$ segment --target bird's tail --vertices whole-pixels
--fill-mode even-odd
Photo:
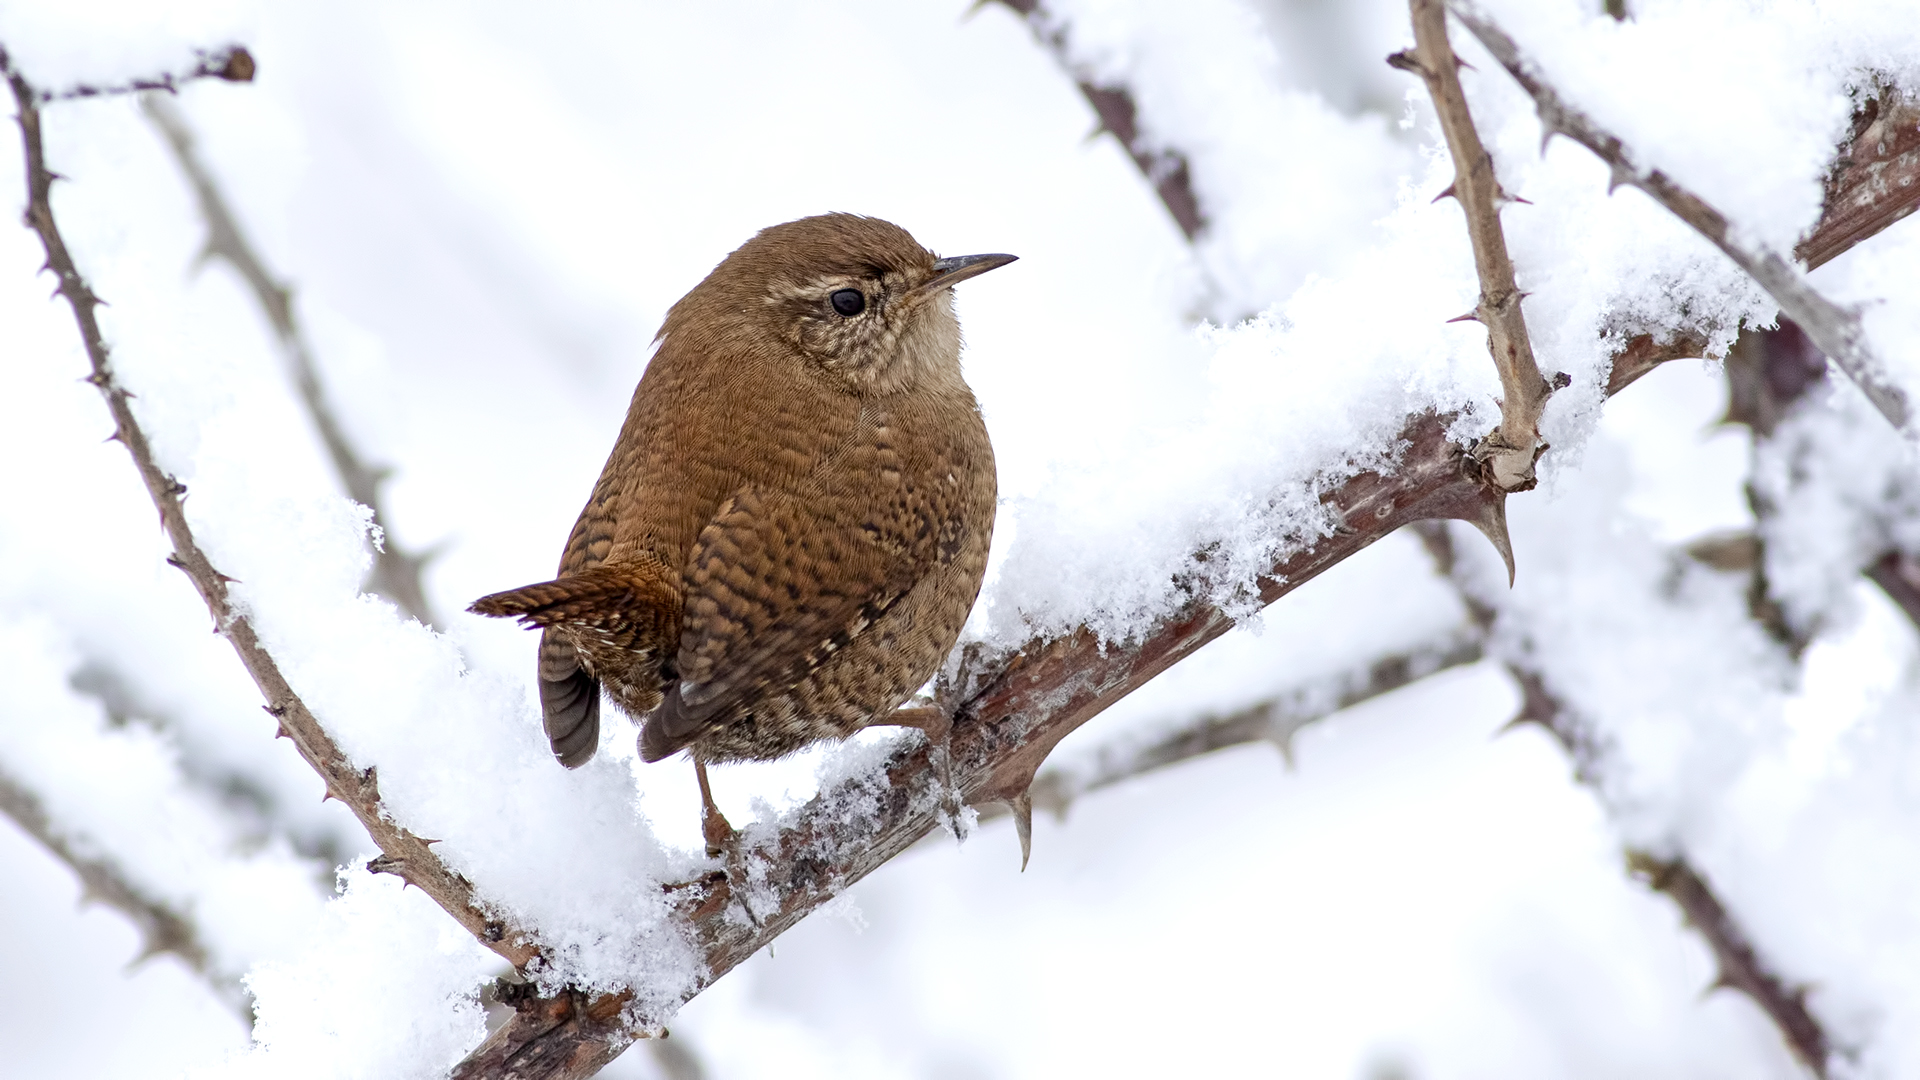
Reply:
[[[467,610],[485,616],[517,618],[523,626],[543,629],[539,661],[539,685],[544,724],[554,755],[571,769],[588,761],[597,749],[600,702],[600,676],[633,683],[629,668],[659,664],[663,653],[670,656],[677,644],[680,594],[650,562],[632,566],[600,566],[554,580],[486,596],[474,602]]]

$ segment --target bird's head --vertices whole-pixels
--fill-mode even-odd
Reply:
[[[1016,260],[1001,253],[938,259],[902,228],[877,218],[835,212],[767,227],[730,255],[688,299],[710,289],[722,305],[711,314],[738,319],[740,332],[768,343],[778,341],[819,373],[863,397],[960,383],[960,331],[952,308],[952,285]]]

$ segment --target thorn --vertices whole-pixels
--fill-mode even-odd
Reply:
[[[1524,709],[1502,725],[1495,733],[1495,739],[1520,729],[1530,723],[1545,725],[1539,718],[1532,715]]]
[[[287,706],[275,704],[262,705],[264,711],[277,718],[283,717],[288,710]]]
[[[1555,391],[1561,390],[1570,386],[1573,380],[1571,375],[1563,371],[1555,372],[1549,383],[1550,388]]]
[[[169,554],[165,560],[166,564],[184,572],[188,571],[187,565],[174,554]]]
[[[1413,49],[1406,49],[1391,54],[1385,58],[1385,62],[1391,67],[1425,77],[1426,73],[1416,57]]]
[[[1266,739],[1279,751],[1285,767],[1289,772],[1295,771],[1296,763],[1293,751],[1292,740],[1296,729],[1290,728],[1283,731],[1270,731]]]
[[[1504,510],[1505,493],[1489,490],[1488,497],[1482,502],[1479,514],[1472,518],[1465,519],[1475,526],[1492,544],[1501,556],[1509,574],[1509,588],[1513,586],[1516,576],[1516,566]]]
[[[148,961],[162,954],[173,950],[167,944],[155,937],[149,937],[144,940],[140,952],[127,963],[126,971],[130,973],[138,969]]]
[[[1430,205],[1438,202],[1447,197],[1457,197],[1456,186],[1457,188],[1457,180],[1448,184],[1444,190],[1443,190],[1430,201]]]
[[[1021,873],[1026,869],[1030,858],[1032,826],[1032,800],[1030,788],[1007,802],[1012,814],[1017,835],[1020,842],[1022,854]]]
[[[1474,71],[1478,71],[1471,64],[1467,62],[1456,53],[1453,56],[1456,71],[1463,69]]]
[[[1445,321],[1448,323],[1455,323],[1467,321],[1473,321],[1477,322],[1481,321],[1477,309]]]
[[[1607,192],[1609,196],[1622,185],[1631,186],[1635,185],[1635,178],[1632,172],[1622,164],[1617,162],[1611,164],[1609,182]]]

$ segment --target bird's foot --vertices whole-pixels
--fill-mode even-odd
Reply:
[[[952,719],[945,710],[937,706],[927,705],[898,708],[884,723],[891,725],[918,728],[926,737],[929,744],[930,762],[934,767],[939,787],[940,805],[945,825],[958,841],[965,841],[970,830],[962,806],[958,789],[953,782],[951,745]]]
[[[715,804],[709,802],[703,807],[702,820],[702,829],[707,855],[712,859],[728,853],[737,853],[739,834],[730,824]]]

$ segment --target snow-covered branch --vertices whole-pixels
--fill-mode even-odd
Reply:
[[[348,497],[370,510],[381,541],[374,545],[374,564],[366,587],[396,603],[404,613],[427,625],[435,624],[420,577],[432,554],[409,553],[397,540],[382,502],[381,489],[391,470],[368,462],[350,440],[324,388],[308,341],[295,317],[292,290],[267,269],[251,245],[214,178],[197,153],[193,134],[177,107],[165,97],[151,93],[142,97],[143,111],[160,132],[194,192],[208,231],[201,260],[218,258],[228,263],[247,284],[272,328],[301,403],[310,418]]]
[[[1501,426],[1475,449],[1474,458],[1487,464],[1492,485],[1506,492],[1531,490],[1537,483],[1534,466],[1543,449],[1538,430],[1541,414],[1553,389],[1542,376],[1536,361],[1521,306],[1524,295],[1518,288],[1499,217],[1501,208],[1514,200],[1500,187],[1490,158],[1475,127],[1458,76],[1459,62],[1447,39],[1445,8],[1441,0],[1410,0],[1416,47],[1389,57],[1390,65],[1415,73],[1425,80],[1452,156],[1456,177],[1438,198],[1453,196],[1463,209],[1481,288],[1475,309],[1459,319],[1472,319],[1486,326],[1489,351],[1501,378]]]
[[[1847,373],[1886,419],[1907,437],[1920,439],[1905,392],[1893,382],[1866,337],[1858,315],[1842,308],[1817,292],[1787,258],[1764,243],[1745,236],[1721,212],[1658,168],[1645,165],[1625,142],[1564,98],[1539,68],[1492,19],[1467,0],[1448,0],[1448,7],[1535,100],[1545,133],[1566,135],[1587,148],[1611,167],[1613,185],[1639,188],[1718,247],[1772,296],[1786,315],[1799,323],[1825,354]]]
[[[449,870],[431,851],[431,841],[415,836],[393,821],[382,806],[375,769],[356,770],[287,681],[273,657],[262,644],[250,620],[230,603],[227,576],[218,571],[195,540],[184,511],[185,486],[158,466],[146,434],[130,409],[130,392],[118,381],[95,314],[100,302],[75,265],[56,222],[49,197],[54,176],[45,163],[38,95],[22,75],[9,69],[7,77],[16,102],[23,141],[27,194],[26,224],[40,237],[48,267],[60,281],[58,292],[70,305],[92,370],[87,380],[100,391],[116,424],[113,438],[125,445],[157,509],[173,550],[168,562],[185,572],[201,595],[218,629],[229,641],[266,700],[266,708],[306,760],[325,780],[329,795],[345,802],[383,850],[387,867],[423,889],[479,939],[518,966],[537,956],[524,934],[489,917],[474,902],[472,884]]]

